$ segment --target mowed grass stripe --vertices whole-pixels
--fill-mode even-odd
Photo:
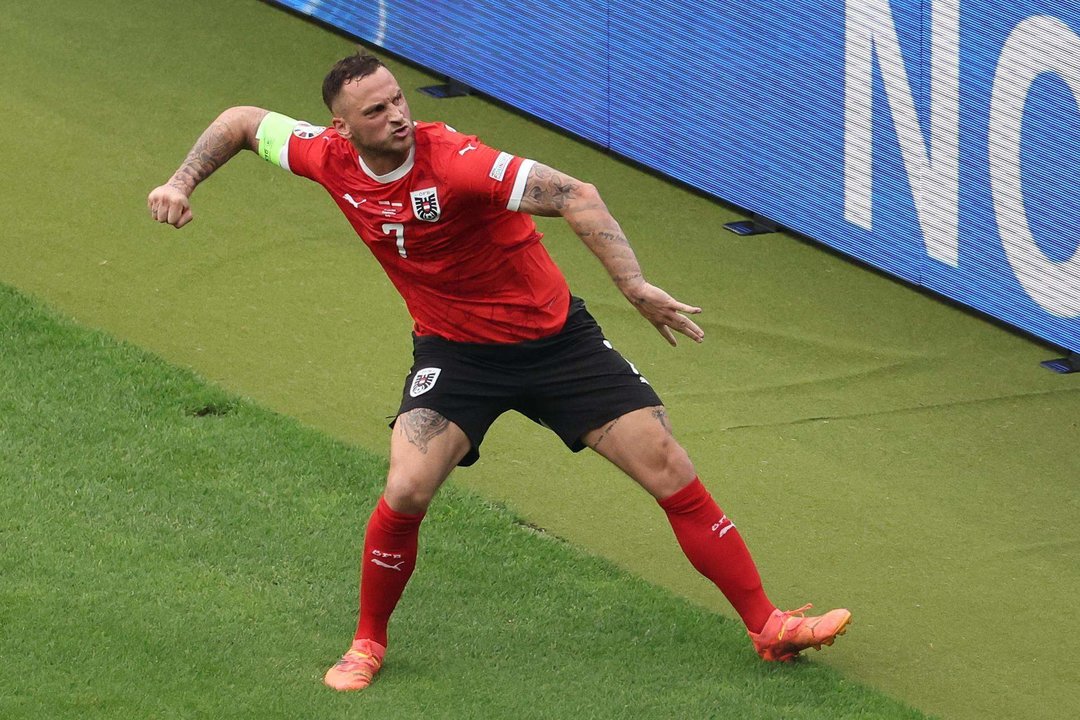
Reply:
[[[6,718],[401,718],[914,718],[922,716],[811,661],[782,667],[757,662],[742,628],[527,526],[504,510],[448,485],[423,526],[420,565],[392,627],[392,647],[382,678],[362,695],[338,695],[320,685],[321,674],[346,646],[355,619],[356,573],[363,520],[380,489],[386,462],[217,389],[133,347],[71,324],[8,288],[0,286],[0,626],[0,717]]]

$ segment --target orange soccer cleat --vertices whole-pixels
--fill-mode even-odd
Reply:
[[[801,608],[791,611],[774,610],[765,625],[759,633],[749,633],[756,650],[763,660],[784,662],[792,660],[803,650],[810,647],[820,650],[822,645],[832,645],[836,637],[844,633],[851,619],[851,612],[845,609],[835,609],[821,616],[804,617],[803,612],[813,606],[808,604]]]
[[[361,639],[353,642],[351,647],[334,666],[329,669],[324,677],[324,684],[338,691],[350,691],[361,690],[369,686],[382,665],[386,650],[384,646],[371,640]]]

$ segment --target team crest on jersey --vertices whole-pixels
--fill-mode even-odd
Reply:
[[[427,392],[433,388],[437,381],[441,372],[441,368],[436,368],[432,367],[419,370],[415,374],[409,390],[410,397],[414,398]]]
[[[326,130],[326,127],[317,126],[313,126],[307,123],[299,123],[293,131],[293,134],[299,138],[305,140],[313,139]]]
[[[441,213],[441,209],[437,194],[437,188],[433,187],[410,192],[415,217],[422,221],[431,222],[435,222],[439,220]]]

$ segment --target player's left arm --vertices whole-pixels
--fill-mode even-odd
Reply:
[[[621,228],[606,206],[595,186],[536,162],[530,169],[518,210],[534,215],[554,217],[561,215],[603,265],[615,284],[631,304],[650,321],[671,345],[676,345],[674,332],[682,333],[696,342],[702,342],[704,331],[687,315],[700,313],[701,309],[678,301],[662,289],[647,282],[634,252]]]

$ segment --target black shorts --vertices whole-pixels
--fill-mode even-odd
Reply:
[[[553,430],[574,453],[584,448],[581,436],[635,409],[662,405],[662,401],[636,368],[613,349],[581,299],[574,297],[571,303],[566,323],[558,334],[542,339],[511,344],[480,344],[453,342],[434,336],[414,336],[414,364],[406,379],[398,415],[417,408],[432,409],[462,428],[472,446],[459,464],[466,467],[479,459],[479,448],[489,427],[500,414],[512,409]]]

